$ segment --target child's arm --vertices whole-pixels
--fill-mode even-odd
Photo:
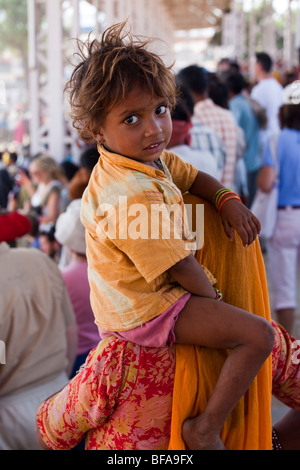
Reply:
[[[225,232],[232,242],[234,239],[234,228],[240,236],[245,246],[247,246],[253,242],[260,231],[260,224],[258,220],[245,205],[236,199],[229,199],[232,194],[231,193],[223,196],[223,202],[227,199],[226,203],[222,203],[222,209],[220,215]],[[211,202],[212,202],[217,191],[223,188],[222,184],[218,180],[207,174],[199,171],[194,182],[189,190],[189,192]]]
[[[169,272],[176,281],[185,289],[191,293],[198,296],[212,298],[216,298],[216,293],[214,289],[208,279],[203,269],[195,257],[191,254],[177,263],[169,269]]]

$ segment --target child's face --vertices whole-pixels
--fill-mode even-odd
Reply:
[[[172,128],[172,124],[169,107],[168,99],[155,97],[147,91],[136,85],[131,91],[126,98],[112,108],[107,115],[104,123],[100,129],[98,136],[108,150],[140,162],[148,164],[159,158],[164,149],[166,148],[171,136]]]

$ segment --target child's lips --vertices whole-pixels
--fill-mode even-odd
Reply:
[[[159,149],[160,149],[163,144],[163,141],[159,141],[161,142],[156,142],[152,144],[151,144],[144,149],[147,151],[155,151]]]

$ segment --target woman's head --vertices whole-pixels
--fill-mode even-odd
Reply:
[[[82,140],[89,142],[94,140],[99,128],[104,122],[108,112],[123,99],[136,87],[143,88],[147,92],[159,98],[167,98],[171,108],[176,102],[176,88],[173,74],[158,55],[148,50],[149,40],[142,40],[125,31],[126,22],[109,27],[103,34],[100,40],[96,39],[80,46],[80,62],[75,68],[65,89],[70,91],[71,115],[74,127],[78,130]]]
[[[46,183],[53,180],[59,180],[62,178],[63,174],[62,170],[53,158],[45,154],[42,154],[32,160],[30,164],[29,171],[31,177],[34,183],[38,184],[38,183],[42,182]]]

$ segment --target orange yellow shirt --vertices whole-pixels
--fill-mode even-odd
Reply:
[[[123,156],[111,153],[100,146],[100,158],[94,169],[82,199],[81,219],[86,229],[86,236],[89,280],[91,292],[91,303],[96,323],[100,328],[111,331],[123,331],[135,328],[163,313],[181,297],[186,291],[172,280],[167,270],[191,253],[189,246],[189,233],[183,229],[183,217],[184,205],[182,195],[189,190],[196,177],[198,170],[191,165],[184,162],[173,153],[165,151],[160,158],[163,171]]]

